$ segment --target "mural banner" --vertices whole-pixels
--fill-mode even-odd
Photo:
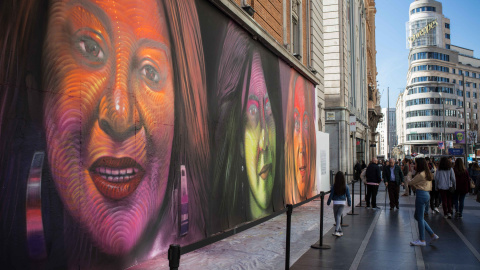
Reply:
[[[142,0],[40,1],[18,0],[16,5],[2,2],[1,44],[6,44],[0,56],[0,185],[0,228],[2,236],[0,262],[7,269],[50,268],[102,268],[121,269],[165,253],[170,244],[188,245],[247,222],[269,215],[284,208],[286,203],[299,203],[329,188],[329,161],[328,134],[316,132],[315,86],[254,39],[244,30],[207,1]]]

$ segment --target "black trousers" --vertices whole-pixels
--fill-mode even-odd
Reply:
[[[379,186],[377,185],[367,185],[366,203],[367,207],[371,207],[376,208],[377,206],[376,202],[376,198],[378,191]]]
[[[439,207],[440,203],[440,199],[439,192],[434,190],[433,190],[431,191],[430,192],[430,206],[431,210],[435,210],[434,209]]]
[[[393,181],[388,183],[388,192],[389,198],[390,208],[399,207],[399,195],[400,187]]]

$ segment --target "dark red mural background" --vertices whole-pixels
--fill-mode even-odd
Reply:
[[[0,184],[1,264],[14,268],[122,268],[165,253],[171,243],[188,245],[246,222],[266,216],[284,208],[286,203],[297,203],[316,195],[315,178],[314,86],[250,36],[247,32],[206,1],[145,0],[37,1],[6,1],[1,5],[0,99]]]

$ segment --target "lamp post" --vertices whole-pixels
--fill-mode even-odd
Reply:
[[[463,91],[463,98],[464,116],[464,121],[465,137],[465,159],[464,161],[466,169],[468,166],[467,158],[468,156],[468,145],[467,130],[467,126],[466,107],[466,94],[465,87],[466,83],[465,81],[465,77],[464,73],[462,73]]]

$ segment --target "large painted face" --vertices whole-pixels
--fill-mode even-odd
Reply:
[[[174,125],[174,86],[173,82],[171,48],[164,11],[154,0],[135,1],[121,0],[64,1],[55,3],[51,6],[43,57],[45,65],[44,70],[45,93],[44,112],[44,126],[46,133],[48,155],[55,184],[67,210],[87,231],[94,243],[104,252],[117,255],[128,253],[135,245],[150,221],[158,213],[165,195],[172,148]]]
[[[295,173],[296,182],[300,196],[304,197],[306,194],[306,184],[309,178],[310,167],[309,160],[309,133],[309,116],[305,105],[304,81],[299,78],[297,78],[295,86],[294,101],[294,151]]]
[[[269,97],[268,96],[260,55],[256,52],[253,57],[251,73],[251,78],[248,93],[245,116],[244,148],[246,167],[250,188],[250,192],[253,197],[257,207],[264,210],[270,205],[273,186],[275,175],[275,151],[276,147],[275,124]]]

